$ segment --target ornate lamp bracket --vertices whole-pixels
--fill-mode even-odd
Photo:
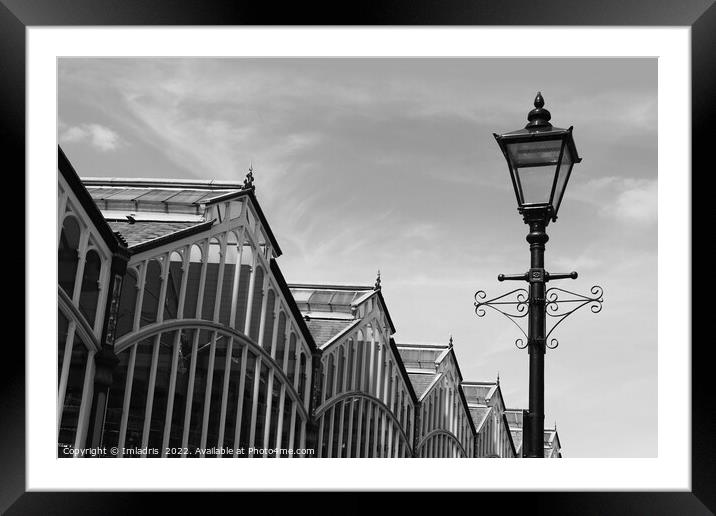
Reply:
[[[475,312],[478,317],[484,317],[486,313],[485,307],[488,307],[500,313],[509,319],[520,331],[524,335],[524,339],[519,338],[515,341],[515,345],[520,349],[524,349],[527,345],[527,334],[520,321],[528,315],[529,299],[529,293],[527,289],[522,288],[511,291],[491,299],[485,300],[487,296],[485,292],[480,290],[475,293]]]
[[[553,323],[545,336],[548,340],[547,347],[553,349],[557,347],[559,343],[556,338],[550,338],[550,336],[557,326],[566,318],[584,306],[589,306],[592,313],[598,313],[602,310],[603,300],[603,288],[597,285],[593,285],[590,290],[591,295],[586,295],[573,292],[557,287],[552,287],[546,290],[546,315],[554,319]]]
[[[557,287],[553,287],[546,290],[544,298],[530,300],[529,291],[523,288],[513,290],[499,296],[489,299],[484,291],[480,290],[475,293],[475,312],[478,317],[485,317],[487,306],[508,318],[520,331],[524,337],[516,339],[515,344],[519,349],[524,349],[527,345],[528,335],[521,320],[525,319],[529,312],[530,304],[544,304],[546,316],[552,318],[553,322],[546,333],[545,342],[546,348],[555,349],[559,344],[558,340],[550,336],[558,325],[566,318],[584,306],[589,306],[592,313],[598,313],[602,310],[603,298],[603,290],[601,286],[595,285],[590,290],[590,294],[586,295],[573,292]],[[508,278],[501,274],[500,281],[504,279],[523,279],[523,275],[516,275]]]

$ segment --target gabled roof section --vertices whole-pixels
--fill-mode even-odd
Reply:
[[[243,183],[239,182],[212,180],[184,179],[144,178],[117,178],[95,177],[86,177],[81,180],[89,187],[101,185],[110,185],[118,187],[159,188],[195,189],[200,190],[213,191],[222,190],[226,191],[243,189]]]
[[[507,435],[509,438],[510,445],[514,456],[518,458],[518,449],[515,442],[515,436],[508,422],[508,421],[504,411],[502,414],[503,423],[507,429]],[[518,432],[520,433],[520,446],[521,444],[521,436],[522,432]]]
[[[396,364],[404,380],[412,399],[414,403],[418,403],[418,396],[415,390],[400,356],[400,354],[394,339],[391,337],[389,340],[390,347],[393,353],[396,358]]]
[[[127,220],[123,221],[107,221],[112,230],[120,233],[127,243],[132,254],[188,236],[202,231],[211,227],[213,221],[203,222],[198,223],[194,222],[171,222],[149,221],[139,221],[131,222]]]
[[[315,319],[306,319],[306,324],[314,339],[318,347],[321,348],[326,344],[331,341],[337,336],[343,333],[349,328],[357,323],[357,320]]]
[[[121,251],[126,254],[126,247],[122,241],[115,235],[112,229],[105,220],[90,194],[83,184],[79,176],[61,148],[58,145],[58,170],[67,183],[70,188],[77,198],[80,204],[92,221],[95,227],[108,247],[113,252]]]
[[[342,319],[348,317],[355,317],[358,307],[373,297],[377,297],[380,301],[382,310],[391,329],[391,333],[395,333],[396,330],[381,291],[373,286],[359,285],[331,285],[309,284],[289,284],[300,310],[309,318]]]
[[[488,415],[492,409],[491,407],[483,406],[470,406],[469,411],[471,418],[475,427],[478,432],[481,428]]]
[[[157,214],[157,219],[168,219],[167,214],[175,214],[175,221],[179,221],[181,213],[187,216],[185,221],[196,221],[196,216],[204,216],[207,206],[218,202],[247,197],[251,200],[252,207],[277,257],[283,253],[257,200],[254,187],[244,187],[242,183],[212,180],[180,180],[149,178],[140,178],[134,179],[85,177],[82,181],[90,195],[100,210],[107,214],[134,211]]]
[[[409,344],[404,343],[396,344],[402,360],[409,373],[415,370],[421,370],[430,371],[434,373],[437,371],[439,364],[449,350],[449,345],[443,345]]]
[[[522,409],[505,409],[503,416],[506,423],[509,429],[509,431],[513,444],[516,456],[520,457],[522,453],[523,435],[523,413]]]
[[[373,288],[368,286],[335,285],[291,284],[289,286],[301,311],[310,317],[328,317],[335,313],[352,315],[356,307],[373,292]]]
[[[270,264],[270,269],[279,287],[285,298],[291,312],[294,317],[310,348],[313,352],[318,350],[317,345],[296,303],[292,293],[275,259],[271,257]]]
[[[495,382],[475,382],[463,381],[463,387],[468,403],[473,404],[487,405],[492,399],[495,394],[499,391],[499,385]]]
[[[416,395],[416,397],[420,400],[440,376],[440,373],[430,373],[429,371],[421,372],[412,372],[408,371],[408,377]]]

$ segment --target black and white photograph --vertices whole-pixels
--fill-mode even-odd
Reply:
[[[272,25],[274,18],[218,22],[202,9],[128,15],[109,9],[103,18],[52,11],[15,34],[21,67],[6,69],[25,94],[25,110],[6,139],[25,130],[26,331],[23,363],[9,374],[17,396],[3,397],[8,446],[0,510],[10,506],[10,491],[23,492],[9,513],[123,514],[153,490],[174,499],[167,512],[193,511],[187,491],[203,512],[232,504],[245,494],[287,491],[295,510],[304,492],[469,491],[479,504],[509,496],[514,509],[559,514],[702,514],[709,504],[709,449],[703,347],[691,342],[692,164],[705,133],[695,128],[707,114],[708,33],[683,12],[667,23],[664,8],[575,13],[573,5],[561,19],[551,5],[529,17],[500,14],[495,20],[430,11],[408,21],[390,15],[366,18],[367,25]],[[16,115],[22,106],[18,95],[5,95]],[[54,236],[57,258],[45,247]]]
[[[58,240],[57,457],[388,458],[656,457],[657,453],[657,62],[656,58],[67,58],[58,60]]]

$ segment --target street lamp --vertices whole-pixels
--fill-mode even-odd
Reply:
[[[518,210],[526,218],[542,218],[555,221],[573,165],[580,162],[572,134],[572,127],[564,129],[554,127],[550,124],[551,114],[544,107],[542,95],[538,93],[534,102],[535,108],[528,113],[528,124],[522,129],[498,135],[494,135],[507,161],[518,204]]]
[[[578,294],[555,287],[546,290],[546,283],[555,279],[577,278],[577,272],[552,274],[544,270],[544,257],[545,245],[549,238],[545,230],[550,221],[555,221],[574,164],[580,162],[572,134],[572,127],[565,129],[553,127],[550,122],[551,114],[545,109],[543,96],[538,92],[534,102],[535,108],[528,113],[528,123],[523,129],[494,135],[506,159],[520,214],[531,230],[526,238],[530,246],[530,270],[523,274],[509,275],[499,274],[498,281],[523,280],[529,282],[529,290],[517,289],[488,300],[484,291],[480,290],[475,295],[475,312],[480,317],[485,316],[485,307],[491,308],[508,317],[522,332],[526,340],[519,338],[516,342],[518,349],[528,348],[529,357],[529,410],[523,414],[523,455],[527,457],[544,457],[544,356],[547,348],[553,349],[559,344],[555,338],[548,340],[553,330],[565,318],[583,306],[589,305],[593,313],[600,312],[603,300],[601,287],[592,287],[591,296]],[[526,333],[519,321],[526,316],[528,322]],[[556,320],[547,330],[547,316]]]

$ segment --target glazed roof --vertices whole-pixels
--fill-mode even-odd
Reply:
[[[426,391],[434,381],[438,374],[430,374],[422,373],[408,372],[409,379],[417,397],[420,398]]]
[[[170,222],[148,221],[137,221],[133,222],[127,221],[107,221],[112,230],[120,233],[127,243],[130,248],[161,238],[167,237],[176,233],[180,233],[185,232],[191,228],[205,225],[201,222]]]
[[[469,406],[469,412],[474,424],[475,428],[479,430],[482,424],[487,416],[491,410],[491,408],[486,406],[481,406],[477,407],[473,406]]]
[[[312,335],[317,346],[321,347],[322,346],[334,338],[334,337],[353,324],[353,321],[349,320],[312,319],[306,319],[307,326]]]
[[[462,386],[467,400],[469,404],[475,404],[486,405],[488,401],[495,393],[497,389],[497,382],[463,382]]]
[[[302,312],[310,317],[330,317],[334,313],[351,314],[354,307],[369,298],[375,291],[371,286],[312,285],[293,284],[289,285],[296,302]]]

